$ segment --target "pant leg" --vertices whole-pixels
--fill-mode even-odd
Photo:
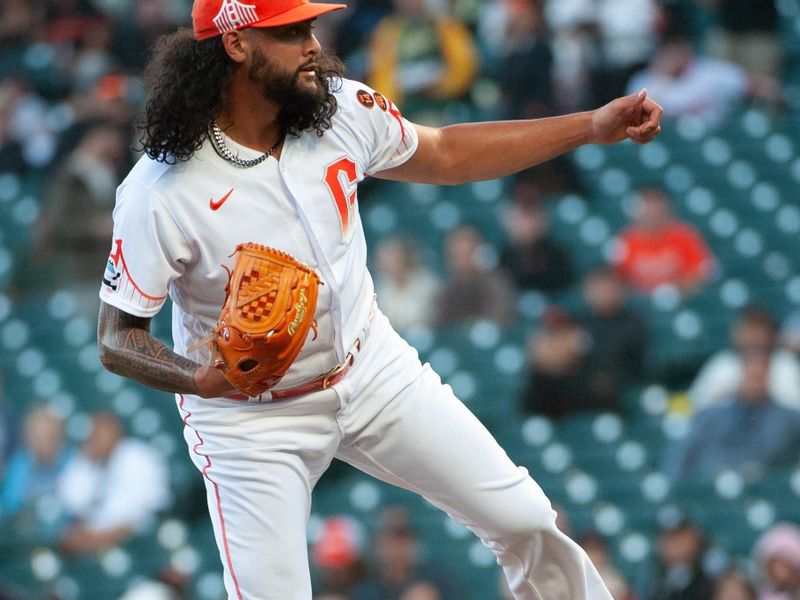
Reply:
[[[179,403],[185,426],[184,432],[193,461],[204,477],[209,510],[224,572],[225,585],[229,600],[310,600],[312,596],[307,551],[306,527],[310,511],[312,488],[331,461],[340,438],[332,407],[338,408],[338,400],[333,391],[319,393],[327,398],[330,408],[322,404],[317,415],[315,403],[306,401],[308,410],[303,410],[303,403],[289,406],[236,405],[231,402],[197,399],[189,396]]]
[[[417,492],[477,534],[496,556],[506,575],[511,590],[517,600],[610,600],[610,596],[593,565],[581,548],[556,528],[554,511],[544,493],[523,468],[515,465],[486,429],[429,367],[420,367],[415,353],[385,324],[378,322],[374,327],[383,329],[366,343],[364,361],[345,391],[345,407],[338,418],[345,434],[337,456],[356,467],[386,482]],[[381,353],[369,354],[370,346],[380,348]]]

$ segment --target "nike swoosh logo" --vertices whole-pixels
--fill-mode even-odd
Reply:
[[[219,200],[215,202],[213,198],[214,197],[210,198],[209,204],[212,211],[218,210],[226,201],[234,190],[234,188],[232,188]]]

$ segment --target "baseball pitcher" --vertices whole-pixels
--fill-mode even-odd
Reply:
[[[143,156],[118,188],[111,249],[100,291],[99,343],[102,362],[109,370],[175,395],[189,452],[203,479],[230,600],[311,600],[306,531],[314,485],[335,456],[378,479],[417,492],[471,530],[494,552],[517,600],[607,600],[611,598],[585,553],[555,527],[555,515],[547,498],[525,469],[514,465],[492,436],[391,327],[374,296],[356,187],[366,176],[442,185],[504,177],[587,143],[648,142],[658,134],[661,108],[643,92],[616,100],[594,111],[530,121],[476,123],[434,128],[411,124],[381,91],[342,77],[342,63],[321,50],[312,30],[315,18],[345,6],[296,0],[194,0],[192,30],[180,30],[161,41],[147,70],[152,89],[142,123]],[[171,297],[174,348],[168,348],[149,334],[150,321]]]

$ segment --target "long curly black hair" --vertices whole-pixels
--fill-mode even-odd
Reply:
[[[157,43],[154,53],[145,70],[145,81],[150,89],[150,95],[145,106],[144,113],[138,124],[142,149],[150,158],[170,164],[190,159],[208,137],[209,126],[222,110],[227,89],[237,65],[227,56],[220,36],[202,41],[196,41],[190,29],[182,28],[172,34],[164,36]],[[345,67],[336,56],[322,54],[318,58],[317,79],[325,90],[325,99],[313,113],[300,113],[290,110],[283,110],[280,117],[284,131],[291,136],[306,130],[314,130],[320,137],[331,125],[331,120],[337,109],[336,97],[331,93],[340,82]]]

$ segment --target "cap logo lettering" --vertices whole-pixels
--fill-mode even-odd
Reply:
[[[214,18],[213,22],[220,34],[235,30],[257,22],[259,19],[255,9],[255,5],[244,4],[235,0],[223,0],[220,10]]]

